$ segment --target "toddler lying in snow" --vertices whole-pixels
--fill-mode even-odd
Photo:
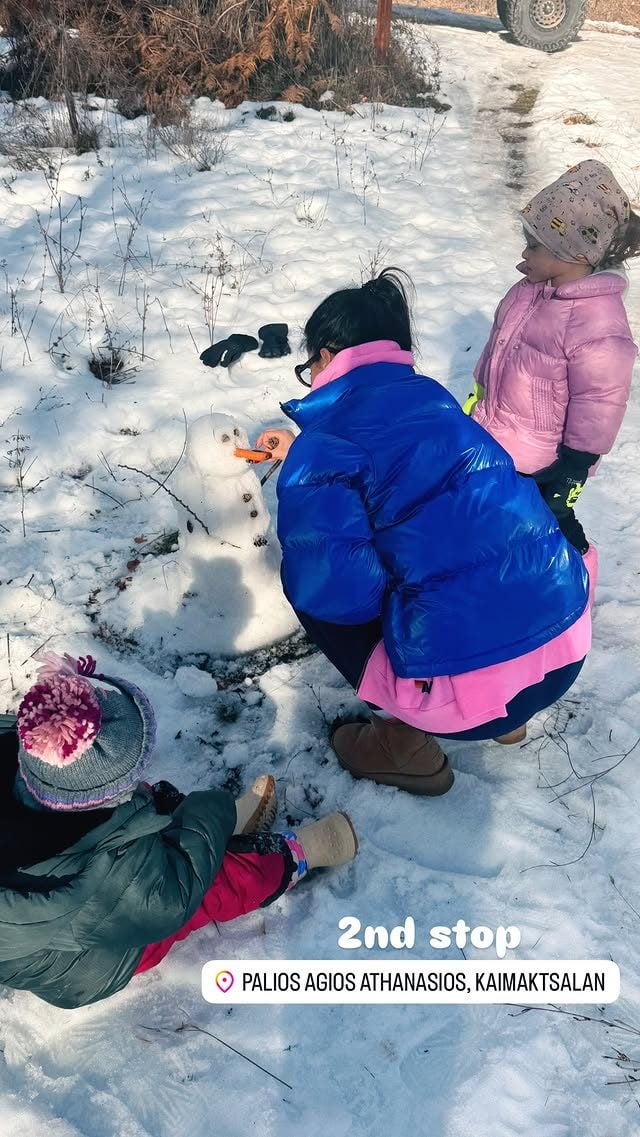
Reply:
[[[274,779],[264,775],[237,801],[226,791],[211,790],[183,795],[166,781],[154,786],[142,781],[156,741],[154,713],[145,695],[130,682],[95,673],[95,661],[50,654],[36,683],[22,700],[15,724],[5,718],[0,741],[0,984],[31,991],[55,1006],[73,1008],[100,1000],[122,989],[133,976],[158,964],[176,942],[212,921],[225,921],[271,903],[313,868],[343,864],[357,855],[357,840],[348,816],[336,812],[293,833],[257,832],[273,823],[276,810]]]

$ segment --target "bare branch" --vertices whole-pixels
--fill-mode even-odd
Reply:
[[[193,517],[209,536],[213,536],[206,525],[190,507],[162,482],[154,476],[138,468],[124,464],[119,464],[119,468],[123,468],[139,474],[154,482],[160,488],[164,489],[166,493],[181,506]],[[229,546],[238,549],[238,546],[226,540],[216,537],[220,544]]]

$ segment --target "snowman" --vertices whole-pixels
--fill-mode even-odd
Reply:
[[[255,650],[292,634],[298,623],[283,595],[280,580],[280,550],[258,477],[246,460],[235,455],[236,448],[249,448],[247,433],[231,416],[212,412],[194,421],[188,431],[185,453],[168,486],[183,505],[177,504],[179,527],[179,564],[184,587],[180,608],[175,617],[174,639],[181,650],[233,653]]]
[[[247,433],[228,415],[211,413],[194,421],[188,431],[185,454],[169,484],[173,492],[190,510],[178,506],[180,537],[180,544],[188,558],[202,556],[210,559],[223,550],[252,555],[251,549],[265,550],[257,557],[259,561],[267,560],[276,569],[280,557],[276,553],[269,514],[265,505],[260,482],[250,464],[235,455],[236,448],[249,449]]]

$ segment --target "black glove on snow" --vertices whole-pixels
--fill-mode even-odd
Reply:
[[[288,325],[283,323],[263,325],[257,333],[262,341],[262,343],[259,353],[260,357],[267,358],[279,358],[292,353],[288,341]]]
[[[185,797],[177,788],[167,781],[163,780],[151,786],[151,790],[154,802],[157,812],[163,815],[172,813],[181,803]]]
[[[256,349],[259,345],[255,338],[247,335],[234,333],[227,338],[214,344],[201,353],[200,359],[206,366],[215,367],[219,365],[228,367],[239,359],[245,352]]]
[[[566,539],[583,555],[587,552],[589,545],[582,526],[575,516],[574,508],[587,480],[589,469],[598,461],[599,455],[588,452],[577,451],[561,445],[557,462],[534,475],[542,496],[557,519],[558,524]]]

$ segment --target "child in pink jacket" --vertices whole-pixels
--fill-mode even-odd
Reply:
[[[476,384],[464,408],[510,453],[520,474],[533,475],[567,539],[584,555],[590,547],[573,509],[592,468],[613,446],[626,409],[636,353],[623,302],[627,284],[622,262],[640,254],[640,218],[631,210],[629,200],[605,164],[591,159],[578,164],[536,196],[520,213],[527,242],[519,268],[525,279],[512,287],[498,307],[491,335],[474,373]]]

